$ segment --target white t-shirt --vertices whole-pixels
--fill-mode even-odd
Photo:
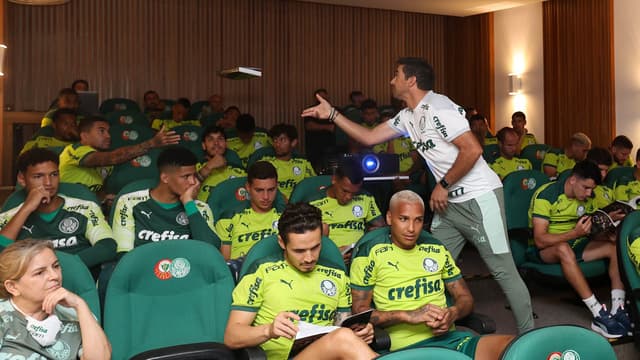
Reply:
[[[415,148],[425,159],[429,167],[438,181],[443,178],[452,166],[458,155],[460,149],[451,142],[461,134],[470,130],[463,108],[454,103],[448,97],[429,91],[415,109],[405,108],[393,118],[387,121],[388,126],[404,136],[409,136]],[[481,155],[470,171],[457,182],[449,185],[449,201],[456,203],[467,201],[487,192],[502,186],[499,178],[490,168]]]

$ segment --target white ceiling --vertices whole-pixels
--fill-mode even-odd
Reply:
[[[411,12],[457,16],[462,17],[503,10],[524,5],[546,1],[547,0],[510,0],[506,1],[492,0],[297,0],[300,1],[359,7],[373,8]]]

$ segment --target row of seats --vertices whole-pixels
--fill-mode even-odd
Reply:
[[[106,115],[113,112],[126,111],[142,113],[142,111],[138,103],[131,99],[125,98],[110,98],[110,99],[103,100],[98,109],[100,113]],[[191,104],[187,117],[191,119],[199,119],[204,107],[209,105],[209,101],[201,100],[202,101],[197,101]],[[165,105],[165,110],[169,115],[171,107],[175,102],[175,100],[167,99],[160,99]]]
[[[158,242],[145,245],[135,249],[123,257],[116,267],[108,287],[103,322],[105,331],[112,344],[114,359],[184,359],[197,354],[206,356],[201,358],[232,359],[237,356],[221,345],[230,308],[234,277],[215,248],[203,242],[192,240]],[[601,359],[615,359],[615,354],[606,340],[591,331],[575,326],[554,326],[531,331],[518,337],[503,353],[502,359],[532,359],[549,358],[554,353],[563,354],[571,350],[578,356]],[[81,295],[90,305],[95,314],[100,313],[95,284],[84,264],[75,256],[59,253],[63,274],[63,286]],[[396,352],[380,357],[386,359],[421,359],[428,355],[449,359],[468,359],[465,355],[449,350],[424,348]],[[241,269],[239,277],[243,276],[256,260],[281,251],[274,235],[258,243],[249,253]],[[320,257],[325,262],[331,262],[343,268],[338,261],[341,257],[340,252],[328,238],[323,238],[323,247]],[[265,358],[258,348],[240,353],[241,357],[252,358]]]
[[[532,144],[523,148],[519,156],[519,157],[530,161],[533,169],[542,171],[543,166],[542,165],[544,158],[547,152],[557,153],[561,153],[563,149],[554,148],[545,144]],[[486,162],[492,164],[500,155],[499,144],[490,144],[484,146],[483,156]]]

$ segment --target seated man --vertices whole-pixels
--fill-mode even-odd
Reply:
[[[47,136],[41,135],[26,143],[20,153],[22,153],[34,147],[43,148],[57,148],[64,147],[78,140],[78,128],[76,112],[74,110],[62,108],[57,110],[53,113],[51,126],[53,129],[53,136]]]
[[[496,137],[491,134],[487,120],[485,116],[481,114],[471,115],[468,120],[471,131],[478,141],[481,146],[497,144],[498,141]]]
[[[202,107],[201,113],[199,115],[199,120],[209,116],[217,116],[218,118],[222,118],[225,110],[224,105],[224,97],[219,94],[212,94],[208,99],[208,104]]]
[[[500,155],[490,166],[495,173],[503,180],[507,175],[515,171],[522,170],[531,170],[532,166],[529,160],[521,158],[515,156],[519,149],[519,137],[516,131],[512,128],[508,127],[503,127],[497,134],[498,143],[500,151]]]
[[[612,163],[612,156],[608,149],[600,147],[594,147],[587,152],[586,160],[590,161],[597,165],[600,171],[601,179],[605,179]],[[616,200],[613,189],[608,188],[605,184],[601,183],[596,186],[593,190],[593,194],[594,206],[598,209],[603,208],[612,203]],[[620,219],[614,219],[615,221]]]
[[[143,109],[144,113],[150,121],[154,120],[162,116],[162,115],[166,110],[165,108],[166,106],[164,102],[162,102],[157,92],[153,90],[149,90],[144,93],[143,100]]]
[[[346,161],[339,165],[332,177],[332,185],[325,189],[319,190],[315,196],[309,203],[319,208],[323,215],[323,222],[327,224],[329,229],[329,237],[343,250],[352,245],[368,230],[385,225],[385,224],[374,198],[368,194],[360,192],[363,182],[363,175],[358,165],[351,161]]]
[[[69,109],[75,111],[77,111],[79,107],[79,99],[78,95],[74,89],[68,88],[63,88],[59,93],[57,101],[57,107],[50,110],[45,114],[41,122],[41,127],[51,126],[53,121],[52,117],[55,112],[59,109]]]
[[[613,157],[613,162],[609,170],[619,166],[633,167],[635,165],[630,155],[633,148],[633,144],[629,138],[623,135],[618,135],[613,139],[609,149]]]
[[[206,202],[213,188],[223,181],[234,178],[246,176],[245,170],[237,166],[228,164],[225,159],[224,155],[227,149],[226,144],[226,135],[223,128],[213,125],[211,125],[204,130],[202,137],[202,147],[208,160],[197,164],[197,175],[202,184],[198,196],[199,200]]]
[[[634,179],[630,181],[625,184],[617,184],[614,189],[615,199],[620,201],[627,202],[635,203],[636,210],[640,209],[640,149],[638,149],[636,153],[636,166],[633,173]]]
[[[603,232],[600,236],[590,236],[592,223],[589,214],[593,213],[596,209],[592,196],[593,189],[602,182],[599,167],[590,161],[581,161],[575,165],[570,176],[565,179],[545,184],[534,193],[529,211],[529,218],[532,225],[534,245],[529,247],[527,255],[534,261],[553,264],[559,263],[565,277],[592,313],[593,317],[592,329],[608,338],[617,338],[625,335],[630,329],[630,320],[623,308],[625,296],[624,287],[619,274],[615,237]],[[611,294],[612,300],[611,312],[597,300],[578,264],[582,261],[591,261],[599,259],[608,259],[609,265],[608,271],[612,288]]]
[[[537,144],[537,140],[533,134],[529,133],[526,127],[526,115],[521,111],[517,111],[512,114],[512,127],[517,133],[519,137],[519,142],[518,153],[527,146],[530,145]]]
[[[275,152],[275,156],[271,156],[263,157],[261,160],[269,162],[276,168],[278,175],[278,188],[288,200],[295,186],[300,182],[306,178],[316,176],[314,169],[306,159],[299,157],[293,157],[293,151],[298,143],[298,133],[296,128],[292,125],[282,123],[273,126],[269,132]]]
[[[117,252],[127,252],[136,247],[152,242],[181,239],[194,239],[206,242],[220,248],[220,240],[214,231],[213,216],[211,210],[207,204],[195,199],[199,186],[195,168],[197,160],[192,152],[182,147],[177,146],[164,149],[157,159],[157,166],[160,173],[158,185],[152,189],[144,189],[121,195],[115,206],[114,217],[112,223],[115,238],[118,245]]]
[[[391,337],[391,350],[428,346],[441,346],[462,352],[472,358],[483,359],[498,359],[501,353],[513,337],[506,335],[476,336],[467,332],[455,330],[454,321],[464,317],[472,311],[473,299],[452,256],[442,243],[426,233],[422,233],[425,207],[420,196],[408,190],[403,190],[392,196],[386,217],[390,226],[381,236],[359,245],[353,259],[350,273],[353,299],[352,311],[357,313],[370,309],[375,302],[375,310],[371,317],[371,322],[386,329]],[[453,305],[447,306],[445,290],[453,297]]]
[[[154,119],[151,124],[151,128],[155,130],[159,130],[163,128],[167,130],[170,130],[175,127],[185,125],[189,125],[200,126],[200,121],[195,119],[186,119],[189,112],[191,105],[190,101],[186,98],[179,98],[176,102],[172,107],[172,119]]]
[[[558,154],[548,151],[543,160],[543,172],[548,176],[553,179],[566,170],[572,169],[577,162],[585,159],[588,151],[591,147],[591,140],[586,134],[579,132],[571,136],[569,146],[565,148],[563,153]]]
[[[264,238],[277,232],[278,221],[280,214],[274,206],[277,193],[277,171],[270,163],[263,161],[257,161],[248,170],[246,188],[250,202],[247,208],[237,213],[222,214],[220,219],[216,219],[216,230],[222,241],[221,252],[226,260],[239,258],[247,254],[253,245]]]
[[[116,244],[111,230],[104,217],[99,206],[93,202],[67,196],[58,193],[59,180],[58,157],[55,153],[42,148],[34,148],[19,155],[17,162],[19,184],[23,186],[27,196],[21,205],[0,214],[0,234],[12,240],[19,240],[28,238],[50,240],[56,249],[78,255],[89,268],[110,260],[115,256]]]
[[[222,118],[218,120],[215,124],[221,127],[226,130],[227,129],[235,129],[237,120],[241,113],[237,106],[228,106],[224,111]]]
[[[235,151],[242,161],[244,167],[246,167],[248,158],[255,151],[263,147],[271,145],[271,142],[268,135],[263,132],[256,132],[256,126],[254,117],[249,114],[242,114],[237,118],[236,123],[237,137],[228,138],[227,144],[228,148]]]
[[[153,138],[139,144],[121,147],[110,151],[111,139],[109,132],[109,123],[101,117],[89,117],[82,120],[79,125],[80,137],[80,142],[67,146],[60,155],[60,174],[62,182],[79,183],[85,185],[94,192],[101,191],[104,179],[112,172],[112,166],[128,161],[146,153],[149,149],[179,143],[180,136],[171,131],[160,130]]]
[[[283,251],[279,256],[262,259],[240,281],[234,290],[232,307],[224,337],[225,345],[233,349],[260,345],[264,349],[268,359],[287,359],[301,321],[323,326],[339,324],[350,314],[351,301],[348,278],[344,271],[319,261],[321,246],[321,212],[316,208],[305,203],[289,204],[278,224],[278,241]],[[373,329],[370,323],[355,330],[344,328],[335,330],[313,342],[298,354],[294,359],[372,359],[377,355],[365,344],[373,340]]]

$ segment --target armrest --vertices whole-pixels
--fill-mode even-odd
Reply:
[[[387,331],[381,327],[376,326],[374,329],[374,338],[370,346],[374,351],[389,351],[391,343],[390,337]]]
[[[235,359],[238,360],[267,360],[266,354],[262,348],[258,346],[254,346],[256,347],[252,347],[240,349],[234,351]]]
[[[167,347],[145,351],[132,357],[131,360],[215,360],[234,360],[234,356],[233,352],[222,344],[211,342],[204,342],[202,343],[198,343],[179,345]]]
[[[496,325],[495,321],[486,315],[481,314],[477,313],[471,313],[466,317],[455,322],[456,325],[466,327],[473,330],[479,334],[488,334],[495,333],[496,329]]]

